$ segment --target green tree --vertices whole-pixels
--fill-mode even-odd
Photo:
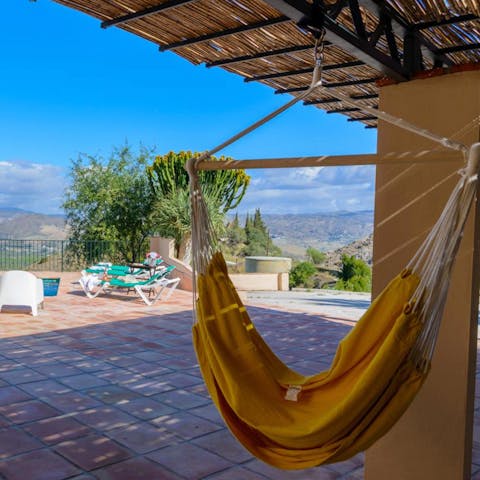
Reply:
[[[324,262],[326,257],[325,253],[322,252],[312,247],[308,247],[306,251],[307,257],[311,260],[313,264],[317,265],[321,265]]]
[[[185,166],[187,160],[200,154],[182,151],[177,153],[171,152],[162,156],[157,156],[148,170],[150,185],[157,195],[160,203],[159,220],[157,224],[157,232],[164,236],[174,238],[176,252],[179,258],[183,258],[184,253],[188,251],[191,233],[191,222],[189,192],[189,178]],[[200,171],[199,176],[205,201],[209,210],[211,223],[218,237],[223,235],[225,227],[225,213],[237,207],[246,192],[250,179],[244,170],[214,170],[210,171]],[[224,156],[219,159],[212,157],[210,161],[227,160]]]
[[[237,170],[221,170],[199,171],[199,177],[204,196],[209,198],[213,203],[217,204],[220,209],[223,213],[236,208],[245,194],[250,181],[250,176],[246,174],[244,170],[239,169]],[[171,152],[162,156],[157,156],[154,162],[148,169],[149,176],[152,187],[158,194],[165,195],[177,190],[188,190],[189,186],[189,179],[188,174],[185,169],[185,165],[188,159],[197,157],[201,154],[185,151],[181,151],[177,153]],[[232,160],[231,158],[222,156],[218,159],[215,157],[211,157],[210,161],[224,160]]]
[[[157,217],[155,226],[162,236],[173,239],[175,243],[175,257],[188,259],[189,255],[188,251],[191,237],[191,206],[189,200],[189,190],[175,189],[168,195],[160,197]],[[224,215],[220,210],[217,204],[208,197],[205,198],[210,220],[215,227],[216,233],[220,238],[225,232]]]
[[[275,246],[267,228],[261,216],[260,209],[256,209],[253,219],[247,215],[245,226],[245,234],[246,238],[245,243],[244,254],[248,256],[263,255],[274,256],[281,255],[281,251],[279,247]]]
[[[139,261],[148,249],[147,239],[155,226],[158,202],[151,188],[145,167],[153,160],[152,151],[142,146],[138,152],[133,152],[130,146],[126,145],[115,149],[107,160],[102,157],[82,154],[72,162],[70,173],[71,185],[65,192],[63,205],[69,228],[69,239],[76,242],[81,241],[102,240],[111,242],[124,261]]]
[[[246,239],[246,234],[244,229],[240,225],[238,213],[236,213],[232,221],[227,224],[226,229],[226,242],[227,246],[231,249],[235,249],[240,245],[245,243]]]
[[[339,276],[340,278],[337,282],[335,288],[340,290],[357,291],[371,291],[371,270],[367,264],[364,261],[353,256],[343,255],[342,258],[342,268]]]
[[[313,276],[317,271],[314,265],[310,262],[303,261],[296,264],[291,270],[289,276],[289,284],[290,288],[300,286],[311,287],[312,285],[311,280]]]

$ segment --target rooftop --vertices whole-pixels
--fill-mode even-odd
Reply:
[[[309,470],[289,472],[274,469],[255,459],[237,443],[225,428],[204,387],[191,342],[191,293],[177,290],[169,301],[149,307],[133,295],[100,296],[90,301],[72,282],[77,276],[66,273],[62,278],[59,296],[46,298],[45,307],[37,317],[17,312],[0,313],[0,478],[10,480],[164,479],[267,480],[351,480],[363,478],[363,459],[361,455],[345,462]],[[249,310],[258,328],[285,362],[304,373],[312,373],[327,367],[338,342],[351,328],[352,322],[322,316],[322,301],[318,301],[318,314],[290,311],[250,305]],[[480,480],[480,432],[476,427],[472,480]],[[480,424],[480,400],[477,395],[475,427]]]

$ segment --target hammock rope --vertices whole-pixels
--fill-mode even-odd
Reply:
[[[372,303],[370,307],[339,345],[330,368],[313,376],[304,376],[292,370],[279,359],[256,330],[230,279],[204,200],[198,174],[201,163],[216,152],[257,128],[321,86],[321,65],[317,61],[311,86],[307,92],[210,151],[188,161],[186,167],[190,177],[192,212],[192,248],[194,297],[196,316],[192,330],[194,344],[202,374],[212,399],[232,432],[249,451],[265,462],[282,469],[301,469],[344,460],[367,448],[388,431],[409,406],[428,374],[446,300],[451,272],[469,212],[476,196],[480,163],[480,142],[467,149],[463,144],[432,133],[383,112],[374,111],[376,115],[394,124],[468,155],[468,165],[457,173],[460,177],[441,215],[407,266]]]
[[[438,220],[406,268],[388,285],[341,343],[329,369],[312,376],[303,376],[285,366],[263,340],[251,321],[230,279],[212,227],[197,175],[191,171],[192,205],[192,246],[195,277],[196,322],[193,327],[193,339],[203,377],[213,400],[231,431],[250,452],[271,465],[285,469],[299,469],[344,460],[367,448],[390,429],[409,406],[428,374],[447,296],[450,275],[468,215],[477,191],[480,143],[470,147],[468,166],[458,172],[460,178]]]

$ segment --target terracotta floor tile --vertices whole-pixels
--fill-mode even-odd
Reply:
[[[225,429],[222,429],[217,431],[193,440],[193,443],[201,447],[227,459],[233,463],[243,463],[248,460],[252,459],[252,455],[237,441],[229,431]]]
[[[128,388],[135,392],[139,393],[143,395],[149,396],[169,391],[175,388],[166,380],[161,377],[150,378],[143,376],[141,378],[131,382],[125,383],[123,385]]]
[[[40,398],[54,394],[61,394],[66,393],[71,391],[71,388],[56,381],[57,380],[47,379],[49,380],[44,380],[27,383],[22,384],[19,388],[31,395]]]
[[[0,406],[0,413],[11,422],[15,424],[19,424],[56,416],[60,413],[55,409],[43,402],[36,400],[32,400],[30,401]]]
[[[139,352],[132,355],[148,363],[154,363],[159,361],[168,359],[170,356],[170,354],[161,353],[160,351],[145,351],[143,352]],[[156,347],[163,350],[164,347],[157,345],[151,345]]]
[[[182,389],[178,389],[180,390],[175,390],[153,396],[154,399],[166,404],[173,406],[180,409],[188,409],[197,407],[211,403],[210,401],[204,397],[199,395],[194,394]]]
[[[75,362],[75,367],[78,368],[84,372],[88,373],[97,372],[108,370],[112,368],[112,365],[106,362],[98,360],[93,359],[89,359],[84,361],[79,362]]]
[[[75,414],[75,419],[100,431],[106,431],[118,428],[122,428],[134,423],[138,422],[138,419],[122,411],[115,406],[103,406],[82,411]]]
[[[90,396],[107,404],[112,404],[123,405],[131,401],[142,397],[141,395],[126,388],[121,386],[115,385],[107,385],[86,390],[86,393]]]
[[[153,363],[141,362],[143,363],[138,363],[126,368],[130,371],[141,374],[147,376],[158,376],[164,373],[170,372],[171,370],[169,367],[161,365],[158,363]],[[168,361],[165,362],[169,363]]]
[[[2,475],[8,480],[63,480],[81,472],[73,465],[63,458],[47,449],[42,450],[38,450],[11,458],[0,462],[0,475]]]
[[[103,379],[108,382],[112,384],[116,384],[124,386],[128,386],[128,384],[147,379],[143,375],[134,373],[127,370],[123,368],[115,367],[114,368],[106,371],[98,372],[96,374],[97,377]]]
[[[147,457],[189,480],[198,480],[212,474],[226,469],[233,466],[231,463],[220,457],[207,451],[193,445],[186,443],[176,445],[164,448],[152,453],[148,454]]]
[[[5,387],[0,387],[0,405],[8,405],[12,403],[15,403],[33,399],[33,397],[16,387],[12,386]]]
[[[182,477],[180,477],[162,467],[158,464],[141,457],[139,457],[109,466],[96,471],[95,475],[98,480],[131,480],[135,479],[154,480],[181,480]]]
[[[153,419],[161,416],[165,414],[169,414],[175,411],[173,408],[156,401],[148,397],[141,397],[125,402],[116,404],[120,409],[142,420]]]
[[[107,385],[108,381],[102,379],[94,375],[86,373],[72,376],[63,377],[58,381],[75,390],[82,390],[99,386]]]
[[[91,435],[79,439],[62,442],[54,447],[56,451],[84,470],[88,471],[121,461],[131,457],[128,451],[108,438],[100,435]]]
[[[38,372],[48,377],[55,378],[61,378],[66,376],[70,376],[83,373],[80,369],[74,367],[67,364],[63,364],[55,363],[56,364],[51,364],[36,366],[35,369]]]
[[[187,412],[177,412],[171,414],[158,417],[150,422],[156,426],[164,428],[177,435],[185,440],[189,440],[221,429],[222,427],[217,424],[193,415]]]
[[[178,443],[180,439],[171,432],[164,428],[158,428],[146,422],[139,422],[124,428],[114,430],[109,432],[108,436],[121,444],[137,453],[142,454],[153,451],[166,446]]]
[[[0,372],[8,372],[15,369],[22,368],[22,364],[13,360],[9,360],[7,359],[3,356],[1,356],[0,361]]]
[[[143,363],[143,361],[142,360],[130,355],[112,355],[114,356],[107,357],[105,360],[109,363],[114,365],[118,367],[126,367],[141,363]]]
[[[64,413],[69,413],[79,411],[90,408],[93,408],[101,405],[101,403],[87,395],[79,392],[72,392],[74,391],[62,394],[45,396],[43,400]]]
[[[203,379],[199,376],[186,374],[184,373],[177,372],[173,373],[168,373],[163,375],[159,377],[155,377],[156,380],[161,380],[166,382],[170,384],[173,389],[179,389],[203,383]]]
[[[14,428],[5,428],[0,430],[0,459],[4,459],[8,457],[40,448],[44,447],[40,442],[26,434],[22,430]]]
[[[90,433],[93,433],[91,429],[75,420],[71,417],[63,416],[65,417],[56,417],[43,420],[33,423],[23,427],[25,431],[49,445],[57,444],[63,441],[84,436]]]
[[[243,465],[247,470],[252,471],[265,476],[267,479],[274,480],[340,480],[343,476],[337,472],[333,472],[324,467],[312,468],[308,469],[291,471],[292,470],[280,470],[264,463],[256,459]]]
[[[217,409],[213,403],[206,404],[207,405],[189,410],[189,413],[204,418],[208,420],[224,427],[225,423],[223,419]]]
[[[266,477],[246,469],[242,467],[233,467],[208,477],[209,479],[214,480],[266,480]]]
[[[11,370],[0,374],[0,378],[9,383],[13,385],[16,385],[40,380],[44,380],[46,377],[38,372],[29,368],[18,368],[20,369]]]
[[[5,418],[0,415],[0,428],[4,428],[12,426],[12,422]]]

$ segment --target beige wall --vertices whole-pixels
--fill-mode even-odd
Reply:
[[[473,412],[478,301],[478,268],[473,270],[473,260],[480,257],[473,227],[476,213],[475,207],[470,217],[454,271],[445,314],[430,374],[424,386],[410,408],[394,428],[367,452],[365,466],[365,479],[370,480],[463,480],[469,479]],[[377,295],[393,275],[404,267],[439,214],[457,178],[456,171],[462,164],[452,162],[427,165],[393,166],[383,165],[377,167],[375,211],[373,283],[373,296]],[[450,136],[480,114],[480,71],[448,75],[381,88],[380,102],[381,109],[445,136]],[[438,148],[427,140],[380,121],[378,136],[378,154]],[[479,140],[478,126],[461,140],[469,144]]]
[[[174,257],[174,240],[160,237],[150,237],[150,250],[159,253],[166,262],[167,263],[176,267],[172,275],[180,278],[180,282],[178,288],[188,291],[192,291],[192,270],[190,266],[179,260]]]
[[[270,274],[231,274],[230,276],[236,288],[241,291],[254,290],[272,291],[281,290],[288,290],[289,278],[288,273],[272,273]],[[150,242],[150,249],[160,254],[168,264],[175,265],[175,276],[182,278],[179,287],[184,290],[192,291],[192,270],[190,266],[182,262],[174,257],[174,240],[159,237],[151,237]]]
[[[237,290],[246,291],[278,291],[276,290],[284,291],[289,289],[288,282],[289,284],[289,278],[288,273],[247,273],[245,274],[230,274],[230,277]]]

